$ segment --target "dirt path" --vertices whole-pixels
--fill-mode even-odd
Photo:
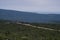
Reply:
[[[48,30],[55,31],[59,31],[60,33],[60,30],[57,30],[49,28],[44,27],[36,26],[30,24],[26,24],[18,23],[17,24],[25,25],[26,26],[30,26],[36,28]]]

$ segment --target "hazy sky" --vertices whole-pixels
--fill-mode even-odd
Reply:
[[[60,12],[60,0],[0,0],[0,9],[9,9],[13,10],[26,11],[39,12]]]

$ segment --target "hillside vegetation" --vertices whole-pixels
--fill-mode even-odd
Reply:
[[[60,23],[31,23],[31,25],[33,25],[41,27],[52,28],[50,29],[60,30]]]
[[[11,23],[11,21],[6,21],[6,20],[5,21],[4,20],[2,21],[2,20],[0,20],[0,40],[60,40],[60,32],[59,31],[50,31],[50,30],[38,29],[38,28],[35,28],[30,26],[25,26],[25,25],[18,24],[16,22]],[[48,24],[47,26],[45,23],[44,25],[46,25],[45,27],[48,27],[48,25],[51,26],[51,25],[54,25],[54,26],[52,26],[54,28],[54,26],[55,26],[55,30],[57,26],[54,25],[54,24]],[[32,25],[36,25],[37,26],[37,25],[39,26],[41,25],[41,26],[44,26],[42,24],[39,24],[39,25],[37,24],[37,25],[36,24],[32,24]],[[49,28],[50,28],[50,27]]]

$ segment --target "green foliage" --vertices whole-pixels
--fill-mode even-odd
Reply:
[[[33,25],[43,27],[49,28],[57,30],[60,30],[60,22],[59,24],[55,23],[31,23],[31,25]]]
[[[3,23],[4,24],[0,23],[0,40],[60,40],[60,32],[56,31],[51,31],[42,29],[34,28],[30,26],[26,26],[14,23],[13,24],[9,23],[11,24],[7,24]],[[44,24],[36,24],[39,26],[45,26],[45,27],[49,25],[50,26],[57,26],[54,24],[46,24],[48,25]],[[32,23],[32,25],[33,25],[33,24]],[[34,23],[34,25],[35,25],[35,24]],[[58,27],[58,24],[57,25]],[[50,28],[50,27],[49,26],[49,28]]]

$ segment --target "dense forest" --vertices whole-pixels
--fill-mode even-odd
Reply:
[[[42,29],[34,28],[30,26],[26,26],[24,25],[18,24],[15,22],[14,22],[7,20],[0,20],[0,40],[60,40],[60,32],[58,31],[46,30]],[[60,25],[58,24],[51,24],[37,23],[31,23],[29,24],[34,25],[44,27],[52,28],[58,30],[60,29]],[[22,21],[21,23],[23,23]],[[25,23],[25,22],[24,21],[24,23]],[[26,21],[26,23],[27,23],[27,22]]]

